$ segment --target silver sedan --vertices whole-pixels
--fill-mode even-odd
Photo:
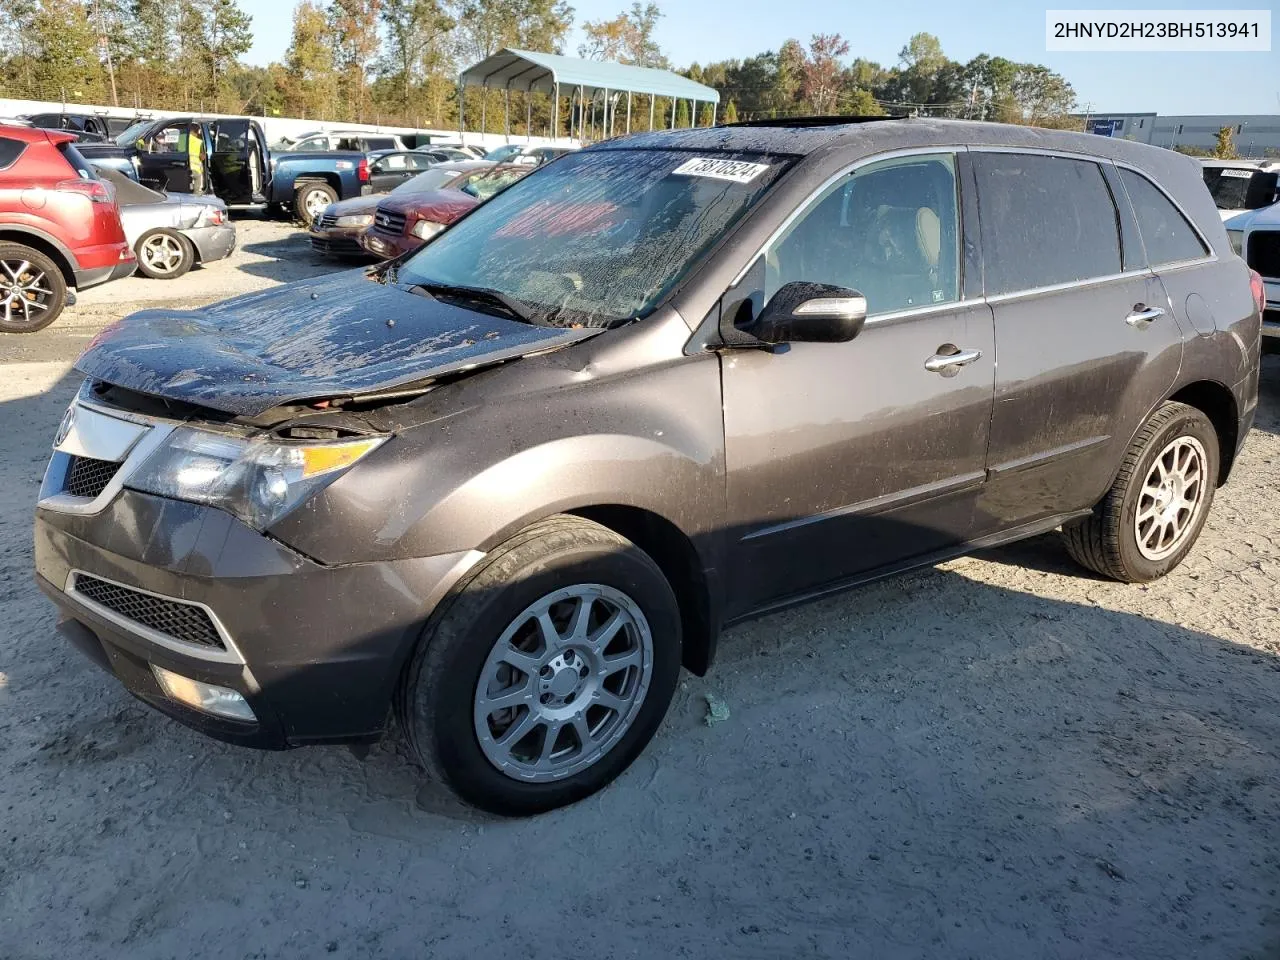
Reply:
[[[184,274],[196,263],[207,263],[224,258],[234,250],[236,239],[235,226],[229,222],[227,206],[221,199],[213,196],[159,192],[143,186],[111,170],[98,169],[99,175],[113,183],[125,237],[137,256],[138,271],[151,278],[172,279]]]

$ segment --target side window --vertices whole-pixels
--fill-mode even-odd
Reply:
[[[798,281],[826,283],[857,290],[867,298],[869,315],[959,300],[959,228],[954,158],[949,153],[884,161],[863,168],[826,191],[765,254],[765,302],[786,283]]]
[[[416,171],[421,171],[429,168],[434,161],[432,155],[415,153],[400,155],[403,156],[409,169]]]
[[[1182,215],[1159,189],[1145,177],[1131,170],[1120,168],[1119,175],[1133,207],[1149,263],[1153,267],[1176,262],[1204,257],[1207,252],[1202,242]]]
[[[176,125],[163,128],[152,136],[149,146],[149,152],[155,154],[183,153],[186,143],[186,125]]]
[[[975,154],[986,294],[995,295],[1117,274],[1122,271],[1118,212],[1099,166],[1089,161],[1038,155],[981,153]]]
[[[26,146],[25,142],[10,138],[0,137],[0,170],[4,170],[13,165],[24,150]]]

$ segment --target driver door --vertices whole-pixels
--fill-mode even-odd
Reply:
[[[214,193],[229,204],[253,202],[255,181],[259,181],[256,158],[258,145],[250,120],[242,118],[218,119],[211,124],[213,143],[210,165],[210,170]]]
[[[957,157],[951,153],[932,153],[885,160],[861,167],[816,196],[722,301],[728,315],[749,320],[784,283],[795,281],[822,282],[859,290],[868,300],[868,318],[862,333],[847,343],[795,343],[776,350],[732,349],[723,354],[722,366],[728,500],[733,518],[730,567],[739,608],[727,611],[730,618],[937,552],[970,538],[975,532],[975,499],[983,483],[994,389],[993,318],[979,291],[965,297]]]
[[[143,150],[139,157],[140,165],[140,180],[144,183],[158,184],[164,190],[176,192],[189,192],[191,188],[189,161],[185,148],[187,130],[191,121],[183,121],[167,125],[153,133],[143,144]]]

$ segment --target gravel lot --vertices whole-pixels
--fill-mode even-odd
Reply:
[[[311,261],[303,236],[288,225],[242,218],[236,256],[173,283],[134,278],[90,291],[51,330],[30,337],[0,337],[0,412],[5,433],[0,498],[0,958],[259,958],[734,957],[1231,958],[1280,958],[1280,439],[1280,362],[1266,362],[1259,422],[1193,556],[1168,579],[1145,588],[1115,585],[1079,573],[1051,535],[907,576],[732,630],[711,678],[685,677],[664,727],[647,753],[614,787],[575,807],[526,821],[500,821],[460,808],[420,780],[392,745],[376,748],[364,762],[339,747],[259,754],[204,739],[142,706],[53,634],[54,612],[31,583],[30,514],[52,434],[78,380],[67,367],[104,322],[155,301],[199,303],[328,269]],[[707,727],[707,693],[729,705],[729,719]]]

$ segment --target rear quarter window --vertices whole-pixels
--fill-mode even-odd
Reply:
[[[1117,274],[1122,271],[1118,213],[1101,170],[1095,162],[1042,155],[989,153],[976,155],[986,294],[996,295]]]
[[[1120,177],[1134,210],[1149,265],[1155,266],[1204,257],[1209,252],[1193,228],[1164,193],[1145,177],[1129,169],[1120,168]]]
[[[10,138],[0,137],[0,170],[6,169],[13,165],[24,151],[26,146],[26,142]]]
[[[92,166],[71,143],[59,144],[58,149],[78,177],[91,180],[100,179]]]

